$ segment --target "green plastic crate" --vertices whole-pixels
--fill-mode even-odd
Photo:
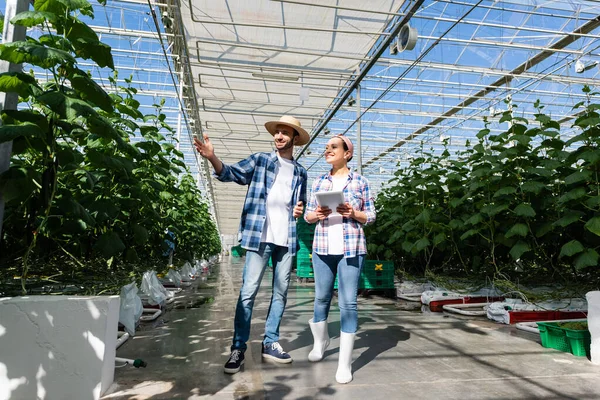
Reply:
[[[366,260],[359,279],[359,289],[383,290],[394,289],[394,267],[392,261]],[[338,279],[336,275],[336,279],[334,285],[334,289],[338,289]]]
[[[245,256],[246,252],[246,250],[244,249],[239,245],[231,248],[231,255],[234,257],[240,257]]]
[[[571,348],[571,353],[576,356],[586,357],[590,354],[591,336],[589,330],[578,330],[564,329]]]
[[[590,351],[591,336],[588,330],[574,330],[558,326],[558,322],[537,322],[541,341],[543,347],[550,348],[565,352],[569,352],[576,356],[588,356]]]

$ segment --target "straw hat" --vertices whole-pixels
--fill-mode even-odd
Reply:
[[[308,133],[301,127],[301,123],[295,118],[291,116],[284,115],[277,121],[270,121],[265,123],[265,127],[270,134],[274,136],[275,134],[275,130],[277,125],[284,125],[292,128],[298,132],[299,137],[294,145],[300,146],[305,144],[309,142],[310,138]]]

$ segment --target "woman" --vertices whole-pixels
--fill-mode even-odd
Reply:
[[[309,322],[314,339],[314,345],[308,360],[315,362],[321,360],[329,342],[327,323],[336,275],[338,276],[338,300],[341,317],[341,325],[339,359],[336,379],[337,383],[349,383],[352,379],[351,364],[355,335],[358,323],[357,302],[357,295],[359,279],[367,251],[363,225],[371,223],[375,220],[374,202],[371,196],[368,182],[364,177],[350,170],[347,165],[353,155],[353,145],[347,137],[338,135],[330,139],[325,148],[325,159],[332,167],[329,173],[323,175],[314,181],[304,218],[309,223],[318,223],[315,230],[312,255],[316,292],[313,317]],[[343,191],[345,202],[337,207],[337,214],[333,214],[331,209],[316,204],[315,193],[323,191]]]

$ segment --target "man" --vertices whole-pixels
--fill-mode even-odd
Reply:
[[[233,165],[226,165],[217,158],[208,136],[204,135],[204,144],[196,138],[194,144],[198,152],[212,164],[217,179],[223,182],[233,182],[249,186],[244,205],[240,224],[241,246],[247,250],[243,274],[243,281],[235,312],[234,333],[230,356],[224,367],[224,372],[233,374],[239,371],[244,362],[244,354],[249,338],[252,312],[255,298],[270,257],[273,265],[273,291],[266,322],[262,351],[262,357],[280,363],[291,363],[293,358],[282,349],[279,343],[279,328],[286,303],[293,257],[297,251],[296,218],[301,217],[306,200],[307,170],[293,159],[293,145],[305,145],[309,140],[309,136],[295,117],[283,116],[280,120],[267,122],[264,126],[274,139],[275,151],[271,153],[257,153]]]

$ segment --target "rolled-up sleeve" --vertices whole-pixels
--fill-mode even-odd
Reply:
[[[363,198],[364,211],[367,217],[366,225],[373,223],[376,219],[375,201],[371,193],[368,181],[365,178],[362,192]]]
[[[223,168],[219,174],[214,174],[219,181],[224,182],[234,182],[243,185],[249,185],[252,179],[256,164],[256,155],[254,154],[249,157],[238,162],[238,163],[230,165],[223,164]]]
[[[317,205],[315,195],[314,195],[317,189],[318,183],[319,183],[318,179],[313,182],[310,192],[307,206],[305,210],[304,216],[304,220],[308,223],[310,223],[307,218],[308,213],[310,212],[314,212],[316,209]]]

